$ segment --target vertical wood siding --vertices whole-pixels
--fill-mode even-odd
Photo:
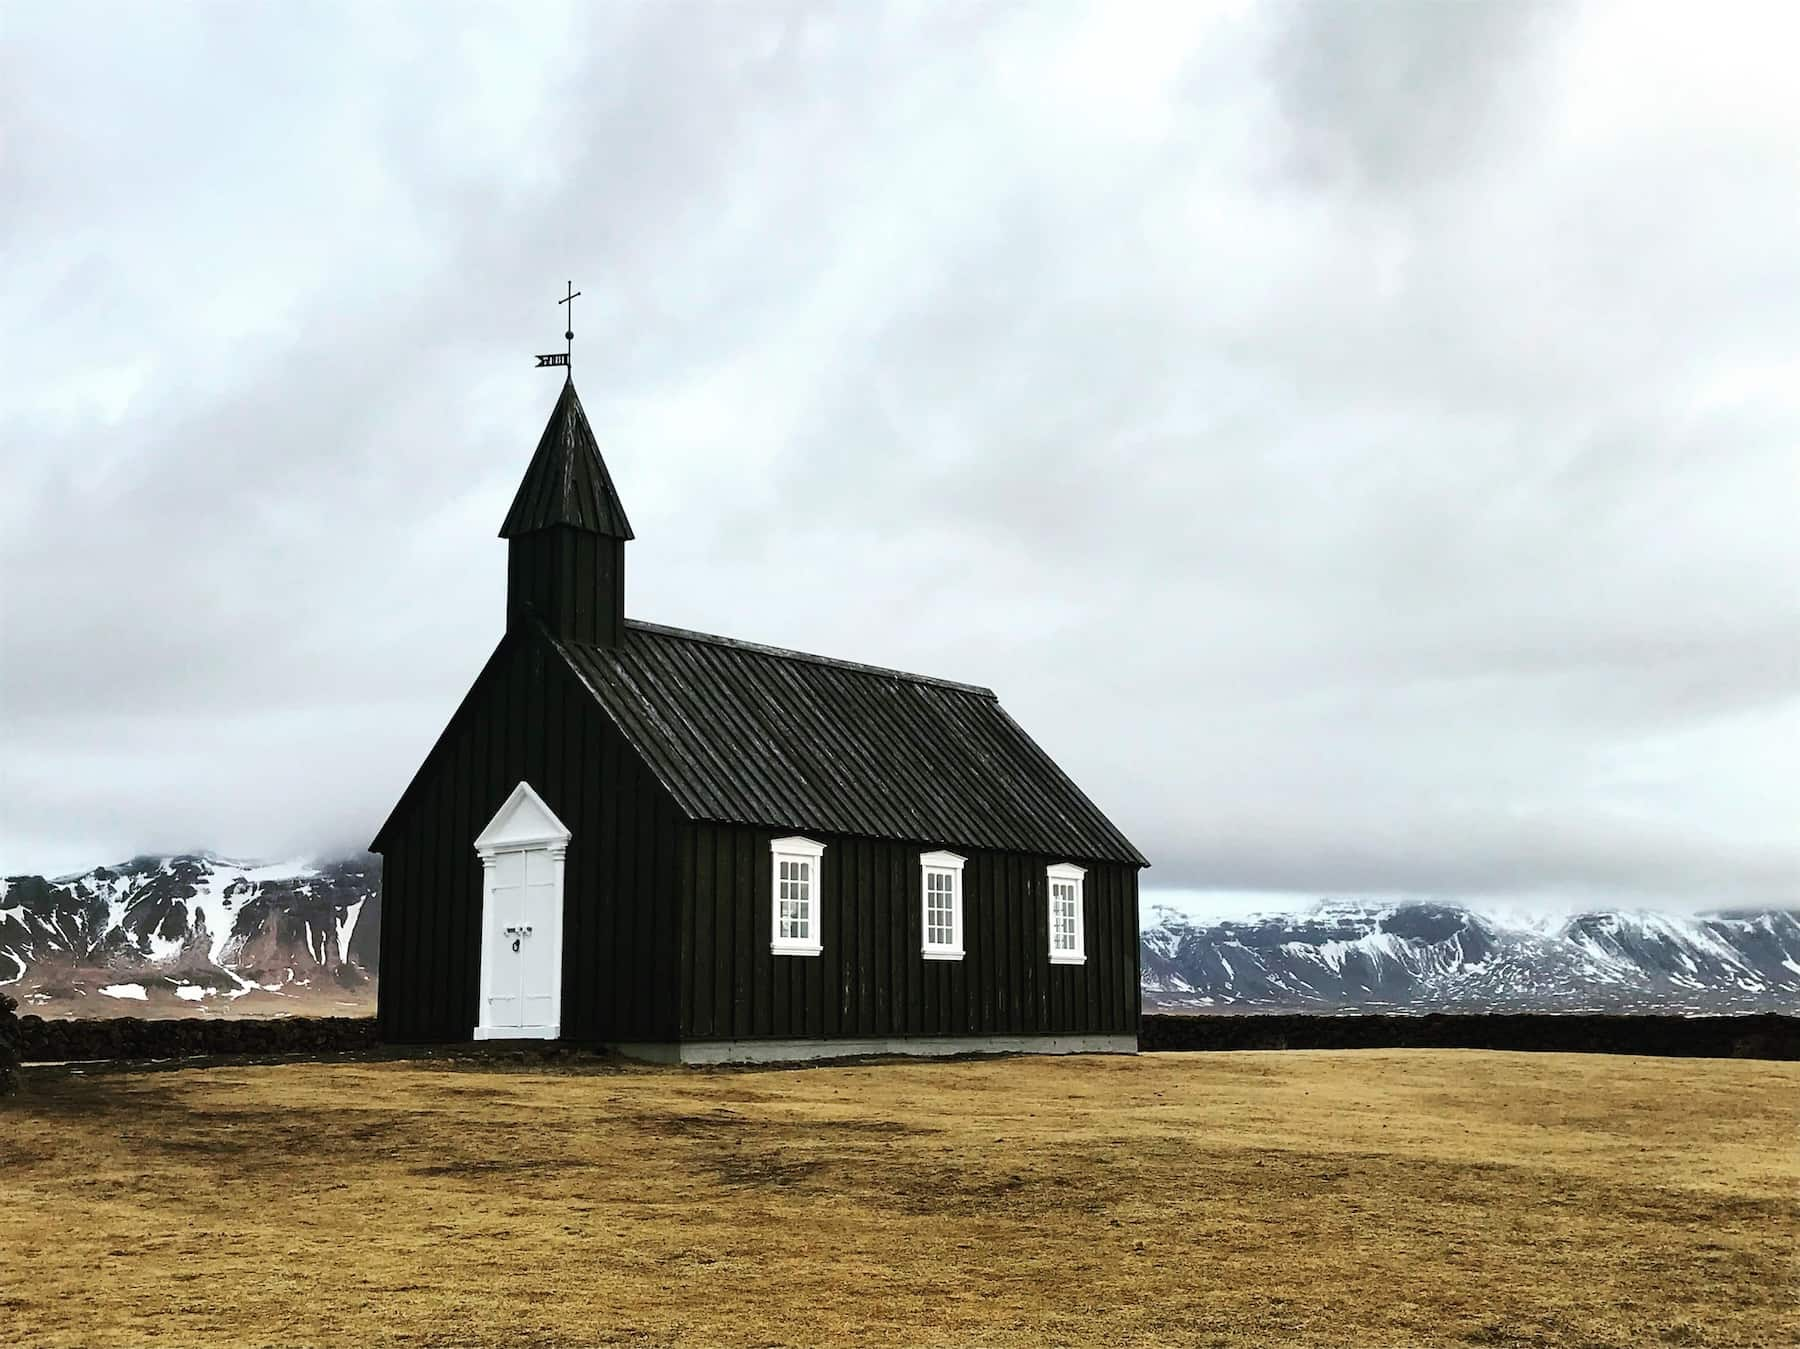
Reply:
[[[496,653],[431,753],[383,840],[382,929],[384,956],[378,1007],[379,1032],[390,1042],[467,1040],[477,1017],[482,873],[472,842],[518,781],[527,780],[572,831],[565,868],[563,1027],[565,1038],[588,1040],[670,1040],[677,1030],[675,876],[677,823],[673,805],[551,650],[542,642],[508,637]]]
[[[680,1032],[683,1039],[853,1037],[909,1035],[1136,1034],[1139,1011],[1138,874],[1129,864],[1088,862],[1084,886],[1086,964],[1078,966],[1050,964],[1047,865],[1069,859],[823,834],[809,834],[827,845],[820,876],[823,952],[815,957],[776,955],[770,951],[771,874],[769,845],[777,832],[733,825],[684,824],[675,867],[680,916]],[[925,960],[921,955],[920,853],[941,846],[964,855],[964,958],[958,961]]]
[[[528,630],[527,612],[535,614],[552,633],[571,641],[615,647],[624,637],[624,544],[622,540],[558,525],[509,540],[508,595],[508,627],[517,633]]]

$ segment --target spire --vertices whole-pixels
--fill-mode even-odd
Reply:
[[[567,379],[498,535],[510,539],[535,531],[563,526],[625,541],[635,537],[603,459],[571,378]]]

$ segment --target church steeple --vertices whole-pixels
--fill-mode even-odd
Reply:
[[[571,378],[567,378],[498,536],[510,539],[530,532],[564,525],[624,540],[635,537]]]
[[[616,646],[623,633],[624,546],[634,535],[571,379],[566,381],[499,533],[509,543],[508,631],[541,623],[555,635],[576,642]]]

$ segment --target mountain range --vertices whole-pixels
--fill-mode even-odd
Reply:
[[[233,861],[206,853],[141,858],[50,881],[35,875],[0,879],[0,987],[17,996],[24,1010],[89,1015],[227,1010],[236,1014],[371,1010],[379,952],[379,858],[367,857],[317,863],[269,864]]]
[[[1800,912],[1782,909],[1721,911],[1691,917],[1608,909],[1552,919],[1506,919],[1443,903],[1322,902],[1306,910],[1217,922],[1150,903],[1141,940],[1144,1009],[1175,1011],[1641,1011],[1703,1013],[1800,1010]],[[379,962],[379,858],[365,856],[320,862],[256,863],[199,853],[137,859],[67,877],[11,876],[0,881],[0,987],[45,1015],[372,1012]]]
[[[1325,902],[1305,912],[1262,915],[1239,921],[1207,921],[1151,905],[1142,939],[1142,985],[1145,1010],[1485,1011],[1726,1013],[1800,1010],[1800,912],[1779,909],[1723,911],[1689,917],[1610,909],[1539,921],[1504,920],[1445,903],[1368,904]]]

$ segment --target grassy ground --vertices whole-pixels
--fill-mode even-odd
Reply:
[[[325,1344],[854,1343],[1202,1345],[1775,1345],[1800,1341],[1796,1255],[1800,1218],[1800,1064],[1415,1051],[882,1064],[780,1071],[704,1071],[461,1060],[284,1064],[70,1075],[36,1069],[24,1098],[0,1106],[0,1339],[10,1344]]]

